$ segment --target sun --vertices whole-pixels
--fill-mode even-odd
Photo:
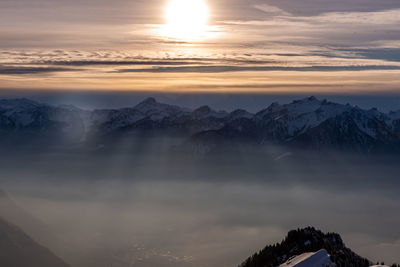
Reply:
[[[205,0],[170,0],[166,8],[166,24],[163,30],[165,36],[171,38],[178,39],[186,41],[191,41],[200,40],[205,38],[207,33],[208,20],[210,15],[209,13],[209,9]]]

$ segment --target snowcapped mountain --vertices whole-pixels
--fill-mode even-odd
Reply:
[[[163,119],[168,117],[171,118],[175,118],[184,115],[190,110],[176,106],[159,103],[153,98],[147,98],[147,99],[135,106],[134,109],[140,112],[146,117],[150,119],[155,121],[159,121]]]
[[[281,135],[283,139],[304,133],[309,129],[318,125],[322,122],[329,118],[331,118],[351,109],[352,107],[318,100],[314,97],[304,99],[292,102],[291,104],[281,105],[274,103],[266,109],[256,114],[255,118],[258,123],[265,126],[274,126],[272,130],[280,128],[282,131]]]
[[[89,128],[92,133],[100,134],[104,133],[137,132],[152,131],[158,134],[175,133],[188,136],[203,131],[219,129],[223,127],[228,119],[229,113],[222,111],[213,111],[210,107],[206,106],[193,110],[176,106],[159,103],[153,98],[148,98],[134,107],[121,109],[107,110],[95,110],[92,114],[89,123]],[[240,117],[240,114],[235,115]]]
[[[368,153],[379,151],[393,150],[397,152],[399,147],[400,133],[399,129],[400,121],[396,121],[396,116],[382,113],[375,109],[365,110],[348,104],[344,105],[316,99],[315,97],[311,97],[283,105],[275,103],[251,117],[247,116],[226,122],[224,127],[212,133],[213,135],[234,140],[250,140],[257,144],[265,144],[272,143],[320,150],[325,149],[343,149]],[[201,138],[197,134],[195,142],[200,143]],[[204,134],[209,139],[211,133]]]
[[[189,113],[189,110],[175,106],[159,103],[153,98],[148,98],[134,107],[128,108],[109,110],[96,110],[92,112],[89,121],[89,127],[95,128],[99,127],[108,131],[116,130],[131,126],[140,121],[145,119],[156,122],[159,122],[166,118],[175,118]]]
[[[84,135],[84,124],[79,111],[63,107],[57,107],[45,104],[38,103],[27,99],[11,99],[9,100],[0,100],[0,135],[3,139],[7,137],[13,139],[17,142],[24,141],[19,137],[23,136],[37,139],[41,139],[47,142],[54,138],[68,142],[75,142],[81,139]]]
[[[191,141],[194,147],[198,146],[210,151],[219,144],[221,140],[225,143],[248,142],[259,145],[276,144],[291,146],[298,146],[317,150],[326,149],[344,149],[366,153],[389,150],[400,152],[400,111],[385,114],[376,109],[366,110],[349,104],[345,105],[317,99],[313,96],[286,104],[273,103],[266,108],[255,114],[239,109],[232,112],[216,111],[208,106],[203,106],[193,110],[157,102],[154,98],[148,98],[135,106],[118,109],[101,109],[89,111],[66,105],[54,106],[39,103],[26,99],[6,99],[0,100],[0,136],[18,138],[19,134],[36,138],[52,138],[58,141],[73,143],[81,143],[89,140],[93,137],[112,136],[117,135],[122,136],[136,133],[162,135],[176,135]]]

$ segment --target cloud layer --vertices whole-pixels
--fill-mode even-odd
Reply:
[[[0,46],[0,77],[3,88],[19,88],[25,85],[16,82],[16,76],[30,75],[29,83],[35,88],[61,88],[62,81],[69,89],[108,88],[102,79],[108,78],[117,89],[148,90],[153,81],[155,90],[170,90],[174,76],[165,77],[166,74],[190,74],[192,76],[178,77],[176,87],[198,85],[198,90],[207,86],[222,87],[220,82],[204,84],[205,74],[208,81],[213,79],[212,75],[230,72],[240,72],[243,80],[266,79],[273,72],[302,72],[306,79],[315,78],[320,85],[331,72],[348,72],[352,78],[353,86],[369,91],[378,89],[372,85],[368,89],[362,80],[363,74],[356,74],[361,71],[396,72],[400,65],[400,4],[396,0],[368,1],[355,0],[347,1],[306,0],[301,2],[292,0],[270,1],[253,0],[249,1],[227,0],[208,1],[212,12],[210,30],[214,32],[212,38],[189,44],[181,40],[172,40],[164,37],[160,28],[164,22],[164,9],[166,2],[161,0],[139,1],[116,0],[111,6],[109,1],[56,1],[42,0],[33,2],[24,0],[14,1],[7,0],[0,3],[0,32],[2,39]],[[379,90],[393,91],[395,87],[382,84]],[[225,90],[237,81],[226,78]],[[253,81],[251,87],[260,89],[263,82],[257,84]],[[307,72],[320,72],[320,77],[303,73]],[[153,75],[147,77],[135,75],[139,73]],[[49,83],[43,83],[43,74]],[[58,85],[51,79],[58,79]],[[193,85],[187,85],[190,79]],[[246,73],[253,73],[249,78]],[[183,79],[187,82],[179,83]]]

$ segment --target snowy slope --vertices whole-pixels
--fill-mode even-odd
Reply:
[[[189,112],[190,110],[176,106],[172,105],[165,104],[157,102],[155,99],[151,97],[146,99],[134,107],[135,110],[139,111],[146,116],[156,121],[161,120],[164,118],[169,117],[177,117]]]
[[[30,100],[22,98],[23,99],[6,99],[0,100],[0,132],[13,135],[23,133],[45,138],[45,139],[50,136],[56,136],[66,140],[76,142],[81,140],[84,135],[84,124],[79,110],[62,106],[58,107],[40,103]]]
[[[318,125],[322,122],[352,109],[352,106],[332,103],[325,100],[321,101],[312,96],[301,100],[294,101],[289,104],[281,105],[277,103],[273,103],[270,107],[256,114],[255,119],[256,120],[272,128],[279,127],[284,135],[291,136],[297,135],[303,133],[307,130]]]
[[[333,267],[336,265],[331,262],[330,257],[328,253],[325,249],[323,249],[316,252],[306,253],[293,257],[283,264],[280,265],[280,267]]]
[[[279,267],[332,267],[336,266],[330,259],[330,257],[328,253],[325,249],[323,249],[317,252],[304,253],[300,255],[296,256],[293,257],[286,262],[280,265]],[[391,266],[383,265],[373,265],[369,267],[389,267]]]

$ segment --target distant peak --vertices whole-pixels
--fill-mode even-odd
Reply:
[[[35,101],[25,98],[8,98],[6,99],[1,99],[0,101],[4,102],[8,102],[23,103],[36,103]]]
[[[142,100],[142,103],[154,104],[157,103],[156,99],[152,97],[150,97],[146,98],[143,102]]]
[[[273,102],[266,110],[272,112],[278,111],[280,109],[281,105],[277,102]]]
[[[237,109],[233,111],[230,114],[231,118],[239,117],[246,118],[244,117],[250,118],[254,115],[252,114],[247,111],[243,109]]]
[[[9,99],[0,99],[0,105],[9,106],[7,107],[18,106],[35,106],[40,105],[39,103],[29,99],[25,98],[11,98]]]
[[[202,106],[195,110],[196,113],[207,113],[211,112],[211,108],[209,106],[205,105],[206,106]]]
[[[242,109],[237,109],[233,111],[232,110],[231,114],[241,114],[248,113],[246,110]]]
[[[299,104],[303,103],[312,102],[319,101],[315,96],[311,96],[300,100],[295,100],[291,103],[294,104]]]
[[[151,97],[147,98],[135,106],[136,109],[144,110],[143,109],[147,110],[147,109],[152,107],[156,105],[157,103],[158,105],[158,103],[155,98]]]
[[[193,111],[192,115],[198,118],[215,117],[224,117],[228,115],[228,113],[224,111],[221,111],[217,112],[213,110],[208,106],[203,106]]]
[[[275,107],[280,106],[279,102],[274,102],[269,106],[271,107]]]

